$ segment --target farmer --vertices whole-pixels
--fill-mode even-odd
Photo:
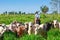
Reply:
[[[36,11],[35,14],[35,24],[39,24],[40,26],[40,12]]]

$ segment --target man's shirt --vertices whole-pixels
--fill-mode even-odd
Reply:
[[[40,14],[35,14],[35,18],[40,18]]]

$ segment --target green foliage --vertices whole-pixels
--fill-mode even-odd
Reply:
[[[46,5],[41,7],[41,11],[44,13],[48,12],[49,9]]]
[[[40,35],[33,35],[35,34],[32,35],[28,36],[30,35],[26,35],[19,40],[47,40],[45,39]]]
[[[47,40],[60,40],[60,31],[57,29],[52,29],[48,32],[47,33],[48,37],[47,35]]]
[[[4,36],[4,40],[47,40],[40,35],[36,35],[32,34],[30,35],[26,34],[21,37],[17,38],[15,35],[15,33],[9,32],[5,32],[3,36]]]

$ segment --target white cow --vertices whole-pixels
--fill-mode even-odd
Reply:
[[[35,34],[36,36],[38,32],[38,30],[39,24],[34,24],[35,30],[34,28]]]
[[[56,26],[58,23],[58,21],[57,20],[53,20],[54,28],[58,27]]]
[[[41,25],[37,24],[34,24],[35,28],[35,35],[36,35],[41,31],[39,30],[44,30],[44,32],[47,28],[47,25],[45,24],[39,24]]]
[[[8,31],[9,30],[13,32],[14,32],[15,27],[19,26],[17,25],[19,24],[15,25],[17,24],[8,24],[10,25],[6,25]]]
[[[44,24],[40,24],[38,28],[39,30],[40,28],[43,29],[44,28]]]
[[[39,24],[34,24],[34,26],[32,22],[29,22],[28,32],[29,36],[33,31],[36,36],[38,32],[38,30]]]
[[[59,23],[59,30],[60,28],[60,21]]]
[[[26,29],[29,25],[29,24],[30,23],[26,22],[24,24]]]
[[[10,24],[8,25],[6,25],[8,31],[9,30],[13,32],[12,27],[12,25]]]
[[[2,34],[6,31],[6,27],[5,24],[1,24],[3,25],[0,25],[0,36],[2,36]]]
[[[30,36],[32,29],[31,31],[32,27],[31,29],[32,25],[32,22],[29,22],[28,33]]]

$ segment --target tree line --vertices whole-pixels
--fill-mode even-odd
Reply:
[[[26,12],[20,12],[22,11],[17,12],[13,11],[9,12],[6,11],[2,13],[4,14],[8,14],[6,15],[11,14],[15,14],[13,15],[18,14],[26,14]],[[45,4],[45,6],[41,6],[40,8],[42,13],[46,14],[49,10],[49,6],[48,8]],[[55,10],[56,11],[51,12],[54,13],[55,13],[55,14],[59,12]],[[27,13],[30,14],[34,14],[32,13]]]
[[[8,14],[6,15],[11,14],[15,14],[13,15],[18,14],[27,14],[24,12],[20,12],[22,11],[17,12],[13,11],[9,12],[6,11],[2,13],[4,14]]]

